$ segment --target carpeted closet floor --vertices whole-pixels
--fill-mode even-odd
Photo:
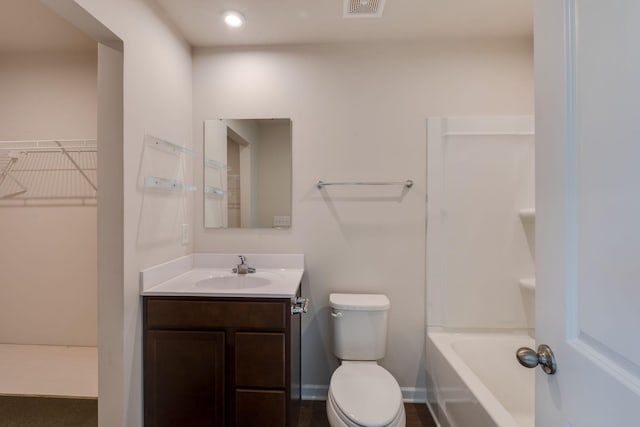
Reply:
[[[46,397],[0,396],[0,427],[98,427],[97,404],[97,399],[54,398]]]

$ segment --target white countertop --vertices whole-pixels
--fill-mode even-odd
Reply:
[[[193,254],[141,271],[141,296],[178,296],[291,298],[295,296],[304,272],[304,256],[300,254],[246,254],[247,264],[256,269],[256,273],[241,275],[235,274],[230,271],[239,262],[236,254]]]

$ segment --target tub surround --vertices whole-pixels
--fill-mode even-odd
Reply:
[[[142,296],[189,296],[214,297],[294,298],[304,273],[304,254],[244,254],[250,266],[256,268],[256,272],[245,275],[236,275],[230,271],[240,262],[237,254],[192,254],[143,270],[140,275],[140,292]],[[235,281],[237,286],[232,285],[231,281]]]
[[[441,426],[506,427],[534,427],[534,373],[520,367],[515,357],[518,347],[534,347],[535,314],[532,282],[535,275],[534,245],[535,159],[534,117],[530,116],[433,117],[428,120],[427,192],[429,196],[427,243],[427,317],[426,368],[429,407]]]
[[[520,330],[535,327],[525,304],[527,295],[522,293],[518,285],[518,279],[535,277],[535,261],[533,257],[534,237],[531,221],[525,220],[533,211],[535,191],[534,163],[535,157],[534,120],[532,116],[473,116],[463,117],[428,118],[428,185],[429,203],[427,239],[427,326],[456,330]]]

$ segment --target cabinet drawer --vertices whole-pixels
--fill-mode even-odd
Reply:
[[[237,427],[282,427],[286,426],[286,396],[284,391],[250,390],[236,390],[236,403],[235,414]]]
[[[235,336],[235,342],[236,386],[243,387],[278,387],[282,388],[286,387],[285,370],[285,335],[281,333],[260,333],[238,332]]]
[[[286,318],[288,306],[287,302],[233,301],[187,300],[165,298],[145,298],[146,327],[152,329],[207,329],[232,327],[239,328],[284,329],[286,325]]]

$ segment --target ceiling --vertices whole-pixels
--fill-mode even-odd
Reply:
[[[386,0],[382,18],[343,18],[343,0],[156,0],[167,16],[178,28],[190,44],[197,47],[239,45],[352,42],[413,40],[418,39],[531,37],[533,33],[533,0]],[[240,11],[246,18],[246,25],[239,29],[228,28],[222,22],[220,13],[229,9]]]
[[[156,0],[161,10],[175,25],[191,45],[201,47],[273,44],[371,42],[424,39],[463,38],[530,37],[533,33],[533,0],[386,0],[386,4],[381,18],[343,18],[343,0]],[[95,48],[95,42],[36,0],[0,0],[0,51],[82,50]],[[222,23],[221,12],[230,9],[239,10],[247,19],[245,26],[239,29],[230,29]]]
[[[0,52],[20,51],[83,50],[96,49],[96,43],[37,0],[0,0]]]

